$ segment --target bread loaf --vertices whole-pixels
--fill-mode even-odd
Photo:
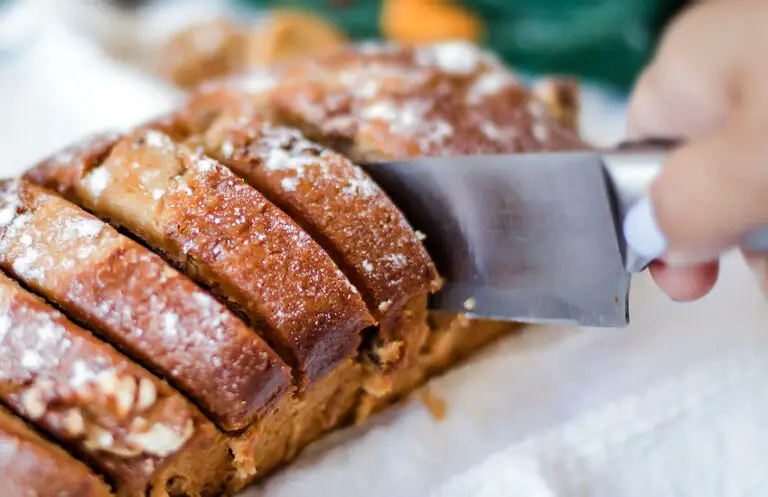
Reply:
[[[126,371],[150,374],[93,337],[101,337],[159,377],[154,384],[186,409],[205,443],[188,441],[158,471],[127,482],[111,460],[64,436],[47,417],[34,417],[8,399],[16,411],[51,435],[76,457],[90,463],[123,495],[217,495],[235,492],[289,460],[326,431],[366,416],[406,395],[430,377],[517,325],[429,313],[428,298],[439,287],[437,272],[421,240],[389,198],[353,162],[414,156],[552,150],[584,147],[573,131],[573,86],[563,85],[533,94],[493,58],[470,45],[453,43],[414,48],[391,45],[364,45],[344,49],[312,61],[209,84],[192,94],[186,106],[123,134],[97,136],[37,165],[24,178],[47,189],[17,179],[3,183],[0,205],[0,267],[95,335],[66,320],[66,328],[101,348],[88,354],[120,357]],[[48,374],[65,384],[71,373],[56,366]],[[207,443],[215,459],[195,460],[196,451]],[[161,380],[166,380],[192,402],[188,402]],[[22,363],[18,374],[29,373]]]

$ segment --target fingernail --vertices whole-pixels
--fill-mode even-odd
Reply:
[[[718,259],[718,253],[703,252],[696,254],[688,252],[683,252],[669,251],[663,256],[664,263],[669,266],[678,267],[684,267],[702,263],[712,262]]]
[[[650,260],[656,259],[664,253],[668,245],[667,240],[660,228],[656,220],[650,199],[646,197],[639,201],[633,206],[625,217],[623,225],[625,238],[629,247],[640,256]]]

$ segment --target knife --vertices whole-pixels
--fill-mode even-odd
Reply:
[[[640,143],[629,143],[612,150],[524,154],[423,158],[363,164],[365,170],[395,202],[415,228],[426,235],[425,243],[446,283],[434,297],[430,307],[440,311],[463,312],[472,317],[521,322],[574,323],[594,327],[626,327],[629,322],[628,292],[632,273],[640,272],[651,262],[628,249],[621,229],[625,214],[642,196],[661,168],[665,155],[678,143],[673,140],[651,140]],[[768,229],[755,231],[742,247],[761,252],[768,252]]]

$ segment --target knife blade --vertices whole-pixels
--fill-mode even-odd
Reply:
[[[624,327],[629,323],[628,297],[631,269],[641,269],[646,263],[628,252],[621,234],[621,221],[625,212],[642,193],[659,168],[661,160],[657,150],[623,150],[607,154],[596,152],[550,153],[424,158],[364,164],[364,169],[388,194],[416,229],[426,234],[425,244],[446,282],[431,304],[437,311],[466,312],[469,316],[522,322],[564,322],[597,327]],[[622,176],[620,193],[616,176]]]
[[[475,317],[522,322],[572,323],[594,327],[625,327],[629,322],[629,291],[631,275],[644,269],[651,261],[633,252],[626,244],[621,228],[627,212],[646,192],[670,150],[680,145],[680,140],[658,138],[622,144],[614,150],[424,158],[363,164],[365,170],[397,204],[414,228],[426,234],[425,243],[446,283],[432,299],[431,308]],[[751,231],[739,245],[743,250],[768,254],[768,226]]]

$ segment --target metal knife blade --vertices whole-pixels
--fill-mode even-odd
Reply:
[[[526,322],[567,322],[599,327],[622,327],[628,324],[628,297],[630,274],[625,268],[626,253],[621,233],[622,205],[616,198],[611,174],[601,154],[589,152],[422,158],[362,165],[366,171],[388,194],[415,228],[427,234],[425,244],[446,281],[444,288],[434,296],[433,307],[439,310],[467,313],[477,317]]]

